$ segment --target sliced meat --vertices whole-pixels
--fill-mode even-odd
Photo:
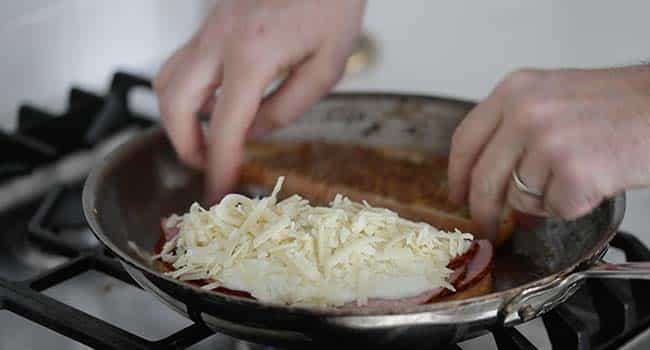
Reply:
[[[160,224],[162,232],[163,232],[165,241],[168,241],[173,238],[179,233],[179,229],[176,227],[171,227],[171,228],[166,225],[168,219],[164,217],[160,219]]]
[[[480,280],[491,271],[494,258],[494,249],[490,241],[486,240],[478,240],[478,248],[473,258],[468,262],[466,274],[456,287],[457,291],[460,291],[467,288]]]
[[[430,300],[436,297],[447,289],[440,287],[422,293],[415,296],[398,299],[383,299],[377,298],[369,299],[367,304],[364,306],[373,307],[388,307],[405,306],[425,304]],[[462,279],[466,272],[466,266],[462,265],[454,270],[449,277],[449,282],[453,285]],[[342,307],[347,308],[356,308],[357,306],[356,302],[349,302]]]
[[[250,293],[243,291],[238,290],[234,290],[223,287],[218,287],[211,290],[217,292],[218,292],[235,296],[247,298],[251,299],[255,299]],[[199,283],[199,286],[205,285],[212,282],[207,280],[202,283]]]
[[[473,241],[467,251],[463,254],[452,259],[447,266],[447,267],[451,269],[455,269],[455,268],[465,264],[472,259],[478,249],[478,245],[477,241]]]

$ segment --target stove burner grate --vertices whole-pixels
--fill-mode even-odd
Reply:
[[[82,194],[83,182],[71,185],[56,187],[48,193],[36,213],[29,222],[30,239],[41,246],[44,250],[53,252],[68,258],[75,257],[86,248],[91,248],[99,246],[99,242],[94,237],[86,224],[80,199]]]
[[[213,334],[213,332],[201,325],[193,324],[163,339],[151,341],[124,330],[50,297],[40,292],[83,273],[92,270],[109,275],[134,286],[139,287],[131,278],[116,260],[105,255],[103,251],[92,250],[57,267],[47,271],[33,278],[19,282],[12,282],[0,277],[0,307],[19,315],[94,348],[117,349],[183,349]]]

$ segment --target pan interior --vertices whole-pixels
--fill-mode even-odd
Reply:
[[[146,266],[151,265],[136,251],[129,248],[129,241],[133,242],[142,250],[151,253],[160,236],[159,219],[174,212],[185,212],[192,202],[200,198],[202,178],[200,174],[185,167],[178,160],[162,131],[155,128],[123,147],[111,157],[97,174],[91,202],[103,236],[115,247]],[[447,154],[453,130],[473,104],[453,100],[414,96],[345,94],[329,97],[289,127],[275,133],[269,138],[281,140],[321,140],[329,142],[412,148],[438,154]],[[493,274],[495,291],[506,290],[560,271],[594,252],[608,237],[604,234],[612,224],[615,209],[613,201],[606,201],[591,214],[572,222],[553,220],[526,220],[528,224],[517,229],[510,241],[498,250]]]

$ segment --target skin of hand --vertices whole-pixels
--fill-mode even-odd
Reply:
[[[609,69],[521,70],[510,74],[480,103],[463,120],[453,135],[449,166],[450,200],[459,203],[469,200],[471,216],[489,233],[494,233],[498,226],[499,215],[505,205],[526,213],[543,216],[550,215],[568,219],[574,219],[588,213],[604,199],[624,190],[650,185],[650,66],[643,65]],[[514,186],[511,175],[514,168],[526,186],[544,193],[540,198],[520,191]]]
[[[342,76],[347,59],[353,51],[360,30],[366,0],[278,0],[274,1],[236,0],[225,0],[219,2],[194,36],[171,56],[154,79],[154,89],[158,97],[161,116],[164,126],[179,157],[188,165],[206,171],[206,189],[209,203],[218,200],[235,182],[238,168],[243,156],[243,146],[247,135],[259,136],[298,117],[327,93]],[[269,96],[263,97],[267,88],[280,73],[288,70],[289,74],[280,87]],[[197,115],[201,112],[210,113],[210,125],[204,134]],[[217,87],[221,91],[215,99]]]

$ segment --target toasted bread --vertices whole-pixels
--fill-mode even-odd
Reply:
[[[320,142],[300,143],[279,142],[269,143],[254,142],[247,145],[247,157],[240,174],[240,184],[244,186],[259,186],[269,192],[279,176],[285,176],[283,194],[298,194],[318,204],[327,204],[338,192],[356,201],[366,200],[371,205],[391,209],[407,219],[427,222],[441,229],[450,230],[456,229],[474,234],[476,238],[486,238],[469,216],[468,207],[451,204],[447,199],[447,158],[432,156],[417,151],[386,148],[373,148],[356,145],[329,144]],[[509,238],[515,226],[515,216],[510,210],[503,213],[495,244],[498,247]]]

